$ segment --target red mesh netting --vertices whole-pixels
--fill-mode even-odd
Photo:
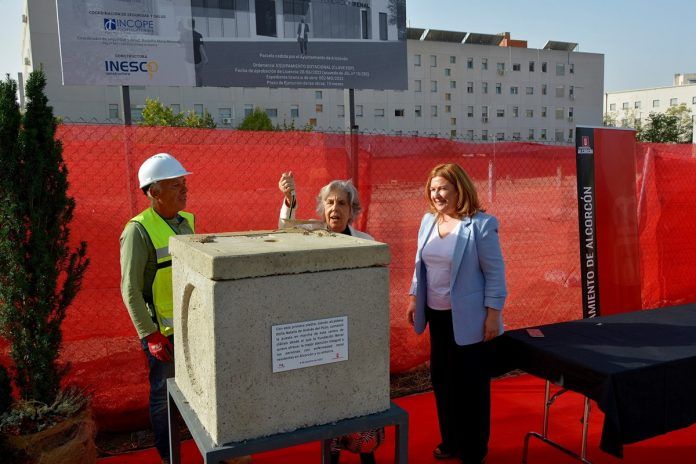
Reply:
[[[275,228],[282,197],[276,186],[281,171],[295,171],[300,218],[314,217],[315,195],[330,179],[350,177],[349,137],[339,134],[296,132],[254,132],[108,126],[63,125],[58,129],[69,171],[70,193],[78,203],[72,225],[72,239],[87,241],[91,263],[82,288],[65,321],[63,359],[73,364],[69,379],[94,391],[94,410],[101,430],[129,430],[147,425],[147,380],[145,359],[130,320],[121,300],[118,238],[126,221],[146,206],[146,199],[137,186],[137,170],[142,161],[156,152],[170,152],[190,170],[188,209],[197,215],[198,232],[204,233]],[[419,222],[427,207],[422,190],[429,171],[437,162],[459,162],[472,176],[487,210],[498,217],[509,290],[505,319],[508,329],[579,318],[581,314],[575,163],[574,147],[515,142],[478,144],[429,138],[360,135],[358,179],[364,210],[356,225],[391,247],[391,371],[401,372],[427,360],[427,337],[416,337],[404,319]],[[696,217],[687,203],[696,195],[696,160],[691,146],[645,145],[639,150],[637,187],[639,202],[644,307],[655,307],[696,300],[690,263],[696,262]]]

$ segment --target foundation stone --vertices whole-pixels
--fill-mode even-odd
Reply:
[[[214,442],[220,444],[241,441],[383,411],[389,408],[389,287],[388,276],[389,250],[386,244],[328,232],[274,231],[172,237],[170,241],[173,269],[176,383]]]

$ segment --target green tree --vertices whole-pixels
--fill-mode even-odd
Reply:
[[[179,127],[202,128],[217,128],[213,118],[206,109],[201,117],[192,111],[185,113],[174,113],[172,109],[164,105],[157,99],[152,99],[146,98],[146,103],[142,113],[142,119],[138,124],[144,126],[168,126]]]
[[[58,363],[62,342],[61,326],[68,308],[79,290],[89,261],[86,257],[86,243],[82,242],[75,249],[69,246],[70,224],[75,206],[74,200],[67,195],[68,173],[62,157],[62,144],[55,139],[56,121],[44,92],[46,81],[43,71],[35,71],[30,74],[26,87],[27,107],[22,117],[16,98],[17,84],[8,77],[0,85],[0,334],[9,341],[12,364],[11,376],[22,398],[52,404],[61,387],[60,382],[68,367]]]
[[[243,130],[256,131],[273,131],[274,127],[269,117],[263,109],[257,107],[247,115],[237,129]]]
[[[680,105],[668,108],[665,113],[650,113],[647,124],[639,128],[637,136],[639,140],[644,142],[667,143],[691,143],[693,134],[691,111],[684,103]]]
[[[617,125],[617,114],[614,112],[608,112],[604,114],[603,121],[603,125],[605,126],[612,127],[616,127]]]

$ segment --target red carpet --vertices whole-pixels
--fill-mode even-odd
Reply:
[[[541,431],[544,381],[531,376],[522,376],[493,381],[492,432],[488,464],[520,464],[524,434],[530,430]],[[621,463],[640,464],[680,464],[696,461],[696,425],[691,427],[625,447],[625,456],[622,461],[598,450],[603,415],[593,403],[589,433],[588,459],[595,464],[617,464]],[[397,399],[397,403],[410,413],[409,464],[432,463],[455,463],[455,461],[438,461],[432,458],[431,450],[439,441],[439,436],[432,393],[428,393]],[[580,446],[582,407],[582,397],[573,393],[567,393],[558,399],[552,408],[549,434],[551,438],[579,453]],[[318,442],[253,456],[253,464],[291,464],[320,463],[320,448]],[[534,439],[530,444],[529,464],[546,463],[562,464],[579,462]],[[155,464],[159,462],[154,448],[145,451],[102,459],[99,464]],[[387,431],[387,440],[377,452],[377,460],[379,464],[393,463],[393,431],[390,427]],[[186,441],[182,451],[184,464],[201,464],[202,460],[193,441]],[[341,464],[358,464],[360,458],[344,451],[341,458]]]

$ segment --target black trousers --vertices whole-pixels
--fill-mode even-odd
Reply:
[[[427,308],[427,315],[430,333],[431,353],[431,379],[435,397],[443,451],[455,453],[461,457],[464,463],[479,463],[487,455],[490,432],[490,363],[492,359],[490,344],[482,342],[470,345],[459,346],[455,343],[451,311],[438,311]]]

